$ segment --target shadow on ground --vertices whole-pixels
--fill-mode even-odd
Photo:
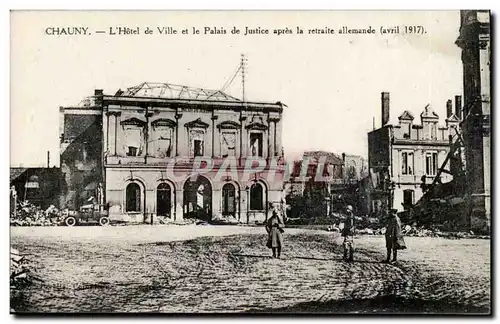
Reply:
[[[334,313],[339,314],[343,313],[366,314],[433,314],[445,315],[470,314],[472,315],[477,314],[485,315],[490,314],[490,308],[477,307],[459,304],[449,303],[445,301],[433,301],[427,300],[409,299],[393,296],[382,296],[371,299],[331,300],[333,301],[320,302],[315,301],[299,303],[289,307],[277,308],[271,308],[255,310],[251,310],[245,313],[270,313],[274,314],[283,313]]]

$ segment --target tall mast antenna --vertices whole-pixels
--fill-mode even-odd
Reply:
[[[245,101],[245,55],[243,54],[241,54],[241,63],[242,81],[242,100]]]

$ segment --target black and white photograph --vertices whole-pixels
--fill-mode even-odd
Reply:
[[[490,10],[353,10],[211,10],[119,10],[10,10],[10,315],[17,317],[28,314],[187,314],[278,315],[282,314],[351,315],[492,315],[492,243],[491,157],[492,15]]]

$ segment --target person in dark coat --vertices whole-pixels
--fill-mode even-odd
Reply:
[[[387,257],[384,263],[388,263],[392,261],[390,259],[392,251],[393,258],[392,262],[397,262],[397,250],[406,249],[406,245],[403,238],[400,218],[397,215],[397,209],[391,209],[387,225],[385,236],[387,252]]]
[[[272,249],[273,258],[280,258],[283,241],[282,233],[284,232],[283,227],[284,229],[284,223],[278,212],[277,206],[272,205],[271,210],[272,216],[266,221],[266,230],[268,234],[267,245],[268,248]]]
[[[344,224],[344,228],[342,229],[341,236],[344,237],[343,246],[344,250],[344,254],[343,258],[345,261],[352,262],[354,253],[354,242],[353,238],[355,229],[354,220],[353,209],[351,205],[346,206],[346,212],[347,216]]]

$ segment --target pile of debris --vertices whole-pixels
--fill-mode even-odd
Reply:
[[[61,225],[64,217],[60,211],[56,207],[52,205],[44,211],[39,207],[34,205],[27,201],[23,202],[19,202],[16,206],[15,211],[12,212],[10,216],[10,226],[54,226]]]
[[[454,239],[467,238],[474,238],[487,239],[490,237],[486,235],[477,235],[472,231],[467,232],[461,231],[454,232],[446,231],[442,231],[438,229],[432,229],[426,228],[422,226],[418,227],[414,225],[413,226],[405,225],[402,229],[402,233],[404,236],[419,237],[438,237]],[[386,231],[385,227],[377,229],[366,228],[357,230],[356,229],[356,233],[360,235],[385,235]]]
[[[194,218],[185,218],[181,220],[174,220],[171,218],[167,216],[157,216],[157,220],[158,224],[165,225],[208,225],[210,224],[206,221],[200,219]]]
[[[30,270],[27,265],[27,261],[24,256],[21,256],[18,250],[11,248],[10,251],[10,284],[11,288],[20,288],[32,282],[28,276],[29,272],[30,274]]]
[[[230,215],[228,216],[220,216],[217,215],[213,217],[211,221],[212,224],[221,225],[238,225],[239,223],[239,221],[234,217]]]
[[[422,226],[418,227],[415,224],[411,226],[406,224],[402,229],[402,233],[406,236],[427,237],[441,237],[454,239],[454,238],[458,239],[463,238],[480,238],[485,239],[490,237],[486,235],[477,235],[472,231],[467,232],[463,231],[442,231],[436,228],[426,228]]]
[[[28,287],[36,281],[42,281],[33,271],[33,266],[25,257],[20,254],[18,250],[11,248],[10,253],[10,281],[11,303],[11,312],[15,312],[18,304],[21,304],[23,299],[23,293],[27,287]]]
[[[467,232],[463,231],[442,231],[437,228],[427,228],[423,226],[418,226],[415,224],[411,225],[406,225],[402,226],[402,233],[404,236],[423,237],[438,237],[454,239],[467,238],[471,238],[488,239],[491,238],[487,235],[477,235],[472,231]],[[379,224],[374,224],[375,226],[366,227],[362,228],[358,228],[355,230],[357,235],[385,235],[386,231],[386,227],[380,227]],[[344,223],[340,223],[339,225],[333,225],[328,227],[327,231],[337,232],[341,232],[344,227]]]

